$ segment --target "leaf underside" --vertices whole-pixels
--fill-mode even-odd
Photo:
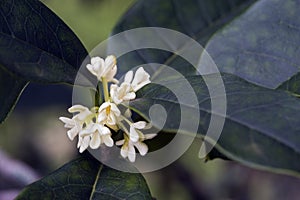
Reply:
[[[142,27],[161,27],[179,31],[198,41],[202,45],[204,46],[210,37],[220,28],[225,24],[229,22],[240,14],[255,1],[253,0],[230,0],[226,1],[212,0],[208,1],[204,0],[191,0],[187,1],[177,0],[140,0],[124,15],[114,29],[112,34],[116,34],[130,29]],[[147,63],[158,63],[165,64],[172,67],[186,75],[195,73],[195,69],[184,62],[182,60],[179,56],[170,52],[163,52],[152,49],[141,49],[129,53],[119,58],[118,59],[119,68],[118,73],[119,76],[125,74],[132,66],[136,66]],[[128,46],[132,45],[130,41],[124,41]],[[158,32],[157,37],[161,37]],[[182,48],[185,48],[183,44]]]
[[[280,1],[282,0],[260,0],[251,7],[242,15],[212,37],[208,43],[206,49],[210,54],[222,72],[230,73],[238,76],[255,84],[272,89],[278,88],[288,90],[299,95],[299,89],[300,85],[299,81],[300,63],[299,51],[300,37],[300,31],[299,10],[300,2],[292,0]]]

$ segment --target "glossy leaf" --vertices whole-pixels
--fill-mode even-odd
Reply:
[[[113,34],[119,33],[126,30],[142,27],[161,27],[179,31],[189,36],[198,41],[201,45],[205,45],[207,41],[217,30],[240,14],[250,5],[256,1],[252,0],[209,0],[190,0],[186,1],[178,0],[139,0],[122,18],[114,29]],[[168,65],[185,74],[194,74],[195,69],[184,62],[183,63],[181,58],[169,52],[150,49],[144,49],[129,53],[123,57],[119,58],[118,62],[121,67],[118,74],[122,75],[132,67],[147,63],[159,63]],[[162,39],[162,43],[165,36],[161,36],[158,32],[157,37]],[[125,41],[130,46],[130,41]],[[184,49],[184,43],[182,47]]]
[[[4,120],[8,113],[12,108],[24,87],[28,82],[57,83],[63,82],[72,84],[76,75],[77,71],[81,64],[87,53],[84,47],[74,33],[58,17],[38,0],[2,0],[0,3],[0,63],[1,67],[0,74],[1,79],[0,96],[5,97],[1,100],[0,115],[0,123]]]
[[[81,64],[87,53],[82,44],[70,28],[51,11],[39,1],[35,0],[3,0],[0,4],[0,63],[9,71],[20,76],[24,79],[32,81],[51,82],[62,82],[73,83],[77,70]]]
[[[223,74],[222,76],[226,90],[227,106],[227,111],[225,124],[221,135],[216,146],[217,150],[229,158],[243,163],[247,165],[270,169],[286,173],[300,174],[300,101],[295,97],[284,91],[277,91],[256,86],[230,74]],[[194,111],[199,109],[201,118],[199,125],[198,133],[202,138],[206,133],[212,115],[211,106],[211,98],[218,98],[219,93],[214,96],[209,96],[206,85],[201,76],[188,76],[187,78],[198,97],[199,105],[187,104],[182,104],[170,90],[165,88],[171,86],[176,87],[178,91],[184,91],[185,96],[191,96],[193,91],[189,92],[184,86],[185,79],[165,80],[163,86],[151,84],[142,89],[138,94],[138,98],[132,102],[131,107],[141,115],[149,120],[149,110],[152,105],[158,104],[163,106],[167,113],[167,118],[164,126],[163,131],[176,133],[181,121],[180,114],[184,108],[191,112],[186,116],[192,123],[195,118]],[[189,126],[185,126],[183,130],[178,130],[183,134],[189,133]],[[214,74],[205,77],[215,80]],[[220,116],[220,113],[214,112],[213,115]]]
[[[51,200],[58,199],[89,199],[94,200],[103,199],[108,200],[131,199],[136,199],[141,200],[152,199],[150,192],[144,179],[141,174],[133,174],[121,172],[110,168],[103,165],[93,158],[93,157],[85,155],[78,158],[70,162],[54,172],[38,181],[26,187],[19,195],[16,199],[27,199],[34,200],[47,199]]]
[[[255,84],[274,89],[290,79],[292,87],[285,86],[285,89],[294,91],[294,88],[299,88],[299,82],[295,82],[293,76],[300,72],[300,59],[299,55],[300,33],[299,9],[300,1],[288,0],[284,1],[278,0],[260,0],[250,8],[242,15],[212,37],[206,48],[222,72],[234,74]]]

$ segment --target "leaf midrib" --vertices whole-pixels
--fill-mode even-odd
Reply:
[[[97,184],[100,177],[101,171],[102,173],[103,165],[102,163],[99,167],[97,174],[95,178],[95,179],[92,189],[91,194],[89,200],[93,200],[94,192],[95,194]]]

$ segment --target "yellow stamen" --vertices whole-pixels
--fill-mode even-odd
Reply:
[[[107,106],[109,107],[106,107],[106,115],[109,115],[111,111],[111,106]]]

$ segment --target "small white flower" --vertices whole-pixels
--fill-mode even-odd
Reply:
[[[130,162],[135,162],[136,156],[135,147],[136,147],[140,154],[142,156],[146,155],[148,151],[148,146],[144,143],[143,142],[144,140],[151,139],[157,135],[158,134],[148,134],[146,135],[142,135],[142,137],[140,137],[138,141],[134,142],[130,139],[132,138],[125,137],[125,139],[121,140],[116,142],[116,145],[124,145],[121,147],[121,151],[120,153],[123,158],[129,157],[128,158]]]
[[[73,118],[62,117],[58,118],[66,125],[64,127],[69,129],[71,130],[68,130],[67,134],[70,139],[70,140],[74,140],[74,139],[79,133],[82,129],[82,127],[86,120],[88,118],[93,114],[88,108],[81,105],[75,105],[70,108],[69,107],[69,112],[72,113],[76,113]]]
[[[100,107],[98,112],[99,112],[97,121],[104,124],[114,126],[117,124],[117,118],[122,114],[116,105],[116,104],[109,102],[104,102]]]
[[[86,66],[89,71],[94,75],[96,76],[99,81],[102,81],[103,76],[104,77],[106,78],[108,82],[113,82],[118,83],[118,82],[114,77],[117,71],[116,59],[115,56],[111,55],[105,58],[105,60],[99,57],[95,57],[91,58],[91,64],[89,64]]]
[[[92,119],[92,116],[96,114],[92,112],[88,109],[88,108],[81,105],[75,105],[71,107],[67,110],[71,113],[77,113],[71,119],[66,117],[60,117],[59,119],[64,123],[65,123],[64,127],[69,129],[71,129],[67,131],[67,134],[70,140],[74,140],[74,139],[79,133],[82,129],[83,124],[84,124]]]
[[[90,135],[86,135],[82,136],[79,136],[78,141],[77,148],[79,148],[79,152],[81,153],[85,151],[88,147],[90,143],[91,138]]]
[[[67,131],[67,136],[68,134],[69,139],[73,141],[74,139],[79,133],[82,129],[82,125],[81,125],[80,121],[77,120],[72,118],[72,119],[65,117],[60,117],[59,119],[64,123],[65,123],[64,127],[69,129],[71,129]]]
[[[143,133],[138,130],[140,129],[144,129],[146,127],[147,123],[144,121],[140,121],[138,122],[132,123],[130,126],[130,130],[129,137],[131,141],[136,142],[138,141],[140,137],[143,137]]]
[[[91,138],[91,140],[89,142],[89,146],[93,149],[97,149],[103,143],[107,146],[112,147],[113,145],[113,141],[111,137],[111,133],[109,129],[103,125],[98,123],[90,123],[85,129],[81,131],[79,135],[82,137],[88,136],[88,134]]]
[[[139,67],[141,68],[138,68],[133,79],[133,71],[128,71],[125,76],[124,81],[124,82],[129,83],[130,83],[133,90],[135,92],[137,91],[146,85],[152,82],[150,80],[150,75],[145,71],[143,67]]]
[[[110,94],[112,99],[114,103],[119,104],[123,102],[124,101],[128,101],[134,99],[135,99],[136,95],[135,92],[131,91],[131,85],[129,83],[125,82],[123,82],[119,87],[115,84],[111,85],[110,90]]]
[[[81,121],[85,120],[87,118],[91,115],[93,114],[87,107],[80,105],[75,105],[71,107],[67,110],[71,113],[77,113],[74,117]]]

